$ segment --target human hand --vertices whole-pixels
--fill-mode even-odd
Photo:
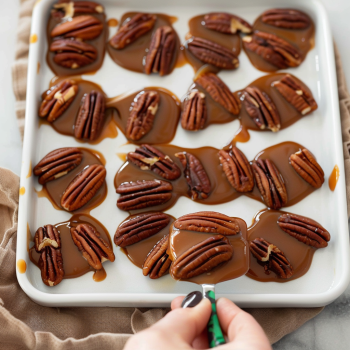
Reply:
[[[209,300],[203,298],[199,304],[192,308],[181,308],[184,297],[179,297],[174,299],[171,305],[172,311],[154,325],[130,338],[125,347],[125,350],[149,350],[208,349],[208,343],[206,331],[206,327],[211,313],[211,306]],[[220,350],[272,350],[265,333],[255,319],[249,314],[242,310],[226,298],[221,298],[217,300],[217,313],[223,333],[227,336],[227,343],[219,347]]]

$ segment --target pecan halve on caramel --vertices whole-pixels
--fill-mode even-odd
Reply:
[[[85,13],[103,13],[104,9],[102,5],[98,3],[90,1],[70,1],[68,2],[61,2],[53,5],[53,9],[51,12],[52,17],[60,21],[62,18],[71,18],[75,15]]]
[[[216,74],[210,72],[198,76],[195,80],[195,83],[198,83],[210,95],[212,99],[218,103],[229,112],[235,115],[239,114],[240,108],[240,102],[230,90],[227,86]]]
[[[160,27],[153,33],[151,41],[145,60],[145,74],[157,73],[161,76],[167,75],[171,72],[176,43],[176,35],[173,29],[169,25]]]
[[[73,101],[78,91],[78,86],[74,80],[65,80],[48,89],[45,93],[45,95],[39,109],[39,117],[46,118],[50,122],[52,122],[58,118],[70,105]]]
[[[279,92],[297,111],[303,115],[305,115],[317,109],[318,107],[316,102],[311,94],[307,92],[305,88],[301,86],[299,82],[295,78],[288,74],[286,74],[282,79],[273,83],[272,86],[276,88]]]
[[[187,152],[180,152],[175,155],[180,161],[184,169],[184,175],[188,184],[192,200],[199,198],[206,199],[209,195],[211,190],[211,186],[209,178],[202,164],[198,158],[192,154]]]
[[[38,182],[42,185],[47,182],[52,181],[65,175],[69,172],[75,168],[81,163],[83,156],[81,151],[77,148],[72,147],[63,148],[57,149],[49,153],[35,166],[33,170],[35,175],[39,177]]]
[[[198,37],[192,37],[184,44],[187,49],[197,58],[201,61],[205,63],[210,64],[221,69],[236,69],[239,65],[239,61],[237,57],[233,52],[233,51],[223,46],[212,41],[208,40]]]
[[[129,152],[127,155],[127,160],[139,167],[142,170],[150,170],[154,172],[160,176],[168,180],[174,180],[180,177],[181,173],[179,168],[173,161],[170,157],[164,154],[156,148],[148,144],[144,144],[133,152]]]
[[[309,150],[303,149],[291,155],[289,159],[290,163],[296,172],[307,182],[312,186],[316,188],[320,188],[324,182],[324,173],[321,167],[316,160]]]
[[[248,192],[253,190],[254,184],[254,179],[250,164],[246,157],[237,147],[233,146],[229,152],[222,150],[219,151],[219,159],[227,179],[235,190],[239,192]]]
[[[168,215],[161,212],[157,212],[153,213],[149,213],[141,214],[135,217],[123,222],[117,229],[114,237],[114,241],[117,246],[124,247],[134,244],[150,237],[156,234],[168,225],[170,221],[170,217]]]
[[[155,22],[157,18],[154,14],[143,13],[139,13],[134,16],[124,21],[120,27],[117,33],[110,39],[109,44],[115,49],[122,49],[130,44],[143,35],[150,31],[154,26]]]
[[[105,112],[105,98],[103,94],[95,91],[91,91],[90,93],[84,94],[81,103],[80,108],[77,115],[74,127],[74,136],[79,139],[88,139],[91,141],[95,140],[99,135],[104,122]]]
[[[197,131],[204,128],[207,118],[207,109],[206,105],[205,94],[197,90],[191,90],[185,97],[183,102],[183,106],[181,116],[181,124],[182,128],[191,131]]]
[[[202,23],[206,28],[223,33],[228,34],[234,34],[238,32],[242,32],[243,33],[248,34],[252,32],[252,26],[242,18],[232,14],[226,13],[220,12],[222,13],[210,13],[204,16],[204,20]]]
[[[300,215],[289,213],[284,213],[279,217],[277,222],[280,228],[284,231],[304,244],[318,248],[322,248],[327,247],[328,243],[330,240],[330,235],[328,231],[317,222],[309,218]]]
[[[287,191],[285,185],[284,180],[281,174],[275,165],[274,162],[268,159],[258,159],[252,162],[252,166],[257,186],[261,194],[264,201],[267,206],[273,209],[279,209],[287,204]]]
[[[279,28],[294,29],[304,29],[308,27],[311,23],[310,18],[304,12],[294,9],[271,9],[264,12],[261,17],[262,22]]]
[[[256,87],[251,87],[249,86],[243,90],[240,98],[244,105],[249,116],[259,128],[263,130],[263,129],[267,128],[274,132],[276,132],[280,129],[281,125],[280,116],[278,111],[275,105],[271,99],[268,94]]]
[[[263,267],[268,275],[269,271],[273,271],[279,278],[286,279],[290,278],[293,274],[293,270],[292,266],[289,261],[281,250],[274,245],[262,238],[257,238],[250,242],[250,250],[253,256],[261,263],[263,263]]]
[[[52,29],[51,33],[51,37],[61,37],[68,38],[72,37],[74,38],[78,38],[82,40],[90,40],[98,37],[101,33],[103,29],[103,24],[96,18],[90,15],[83,15],[72,18],[70,21],[62,22]]]
[[[156,91],[142,91],[135,97],[126,126],[126,137],[133,140],[139,140],[145,135],[152,129],[155,116],[157,112],[160,101],[160,94]]]
[[[60,283],[64,276],[63,261],[61,251],[60,249],[61,247],[60,235],[58,231],[55,226],[49,225],[41,227],[36,231],[34,238],[34,247],[37,252],[40,253],[38,264],[41,271],[41,276],[44,283],[48,286],[54,286]]]
[[[240,227],[238,222],[236,219],[217,212],[208,211],[196,212],[198,213],[187,214],[178,218],[174,223],[174,227],[181,230],[185,230],[208,233],[217,234],[221,234],[226,236],[233,235],[240,233]]]
[[[67,187],[62,196],[61,201],[61,205],[65,210],[72,211],[79,209],[92,199],[99,189],[103,184],[106,176],[106,171],[105,167],[101,165],[94,164],[86,167],[79,173],[77,174]]]
[[[163,204],[167,202],[171,199],[172,195],[172,191],[173,187],[169,182],[158,180],[151,180],[149,181],[142,181],[130,182],[122,183],[116,190],[117,193],[121,195],[117,202],[117,205],[119,209],[127,211],[145,208],[159,205]]]
[[[258,55],[263,59],[273,65],[279,69],[282,69],[290,67],[295,67],[299,66],[302,61],[302,56],[298,49],[285,40],[273,34],[264,32],[257,31],[251,36],[247,36],[243,38],[243,44],[245,48],[250,51],[254,52]]]
[[[170,269],[171,275],[176,279],[188,279],[210,271],[219,265],[231,259],[233,254],[233,248],[229,241],[225,236],[219,235],[215,235],[195,245],[176,258],[173,262]]]
[[[74,243],[92,268],[99,270],[103,268],[102,263],[105,261],[110,260],[112,263],[115,259],[112,247],[103,239],[101,237],[100,233],[91,225],[82,223],[70,229],[71,235]]]
[[[150,279],[157,279],[167,274],[169,271],[170,266],[172,262],[167,252],[169,240],[169,235],[166,235],[159,241],[156,244],[148,254],[145,260],[142,268],[143,270],[143,275],[145,276],[149,275]]]
[[[50,51],[55,53],[53,59],[55,63],[63,67],[72,69],[76,69],[90,64],[94,62],[97,58],[97,51],[95,47],[85,42],[80,41],[73,38],[69,38],[67,39],[59,39],[52,41],[50,47]]]

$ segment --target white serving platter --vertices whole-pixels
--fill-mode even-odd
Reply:
[[[250,160],[262,149],[284,141],[295,141],[312,150],[325,172],[326,180],[322,187],[297,204],[284,210],[310,217],[316,220],[329,230],[332,237],[328,248],[316,250],[310,270],[301,278],[285,283],[260,283],[245,276],[216,286],[217,297],[225,296],[243,307],[314,307],[330,303],[344,291],[349,282],[349,238],[346,207],[345,179],[340,119],[332,37],[326,13],[318,1],[291,0],[287,1],[267,0],[263,2],[259,0],[234,1],[222,0],[179,0],[175,2],[156,0],[111,1],[99,0],[105,7],[107,18],[119,18],[127,11],[143,11],[169,14],[178,18],[174,25],[182,41],[188,30],[188,20],[193,16],[214,11],[224,11],[234,13],[253,23],[256,17],[266,9],[278,7],[293,7],[304,11],[312,17],[316,28],[315,45],[299,68],[287,70],[306,83],[312,91],[319,106],[318,110],[286,129],[275,134],[252,132],[250,142],[237,144]],[[44,125],[39,128],[37,114],[41,93],[47,89],[54,75],[46,63],[46,27],[53,0],[41,0],[34,6],[31,33],[37,35],[38,41],[30,45],[27,91],[26,118],[21,180],[21,187],[25,187],[25,194],[20,196],[17,247],[17,259],[25,259],[28,268],[23,275],[17,269],[17,278],[22,288],[31,299],[40,304],[50,306],[168,306],[174,297],[202,288],[189,282],[175,282],[169,275],[156,281],[143,277],[141,271],[113,244],[116,262],[104,264],[108,278],[98,283],[93,281],[91,272],[77,279],[63,280],[58,286],[51,288],[43,284],[39,269],[30,262],[27,250],[27,224],[33,235],[39,226],[66,221],[71,217],[71,213],[55,210],[47,198],[38,198],[34,189],[41,190],[36,177],[27,175],[30,167],[36,164],[49,151],[65,146],[83,147],[74,138],[58,134],[51,127]],[[96,74],[82,77],[100,84],[109,97],[148,86],[166,87],[181,98],[191,84],[194,73],[189,64],[177,69],[167,77],[150,76],[131,72],[116,65],[106,53],[103,65]],[[113,179],[122,162],[115,153],[125,153],[135,148],[131,145],[123,146],[127,141],[120,131],[116,139],[106,139],[97,145],[83,145],[102,152],[106,159],[108,195],[102,204],[91,211],[91,215],[104,224],[112,237],[120,222],[127,218],[127,213],[119,210],[116,206],[117,195],[114,190]],[[230,203],[213,206],[207,206],[183,197],[167,212],[175,217],[201,210],[212,210],[243,218],[249,225],[257,212],[264,208],[263,204],[243,196]],[[238,120],[225,125],[213,125],[195,134],[185,133],[179,126],[172,144],[194,148],[204,146],[221,148],[231,140],[239,125]],[[264,74],[253,67],[243,51],[239,57],[241,66],[236,71],[220,72],[220,76],[233,91],[240,89]],[[328,186],[329,175],[336,163],[341,173],[335,191],[331,192]],[[110,27],[110,35],[114,35],[115,29]],[[40,72],[36,72],[40,62]]]

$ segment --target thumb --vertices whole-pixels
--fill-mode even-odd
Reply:
[[[211,311],[211,305],[209,300],[203,298],[199,304],[192,308],[184,308],[186,309],[179,308],[171,311],[162,319],[151,327],[154,331],[155,330],[169,334],[170,337],[177,338],[191,345],[195,338],[201,334],[205,328],[210,317]]]

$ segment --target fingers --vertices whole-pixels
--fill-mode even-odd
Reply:
[[[176,297],[171,303],[171,309],[173,310],[179,308],[181,308],[181,304],[183,300],[186,297],[182,296],[178,296],[180,297]]]
[[[179,338],[189,345],[202,333],[206,326],[211,313],[211,305],[208,299],[203,299],[198,305],[192,308],[188,308],[184,309],[180,308],[176,308],[165,316],[164,318],[151,327],[152,328],[161,332],[167,333],[172,337]],[[178,302],[174,305],[177,306]],[[173,302],[172,307],[173,309]]]
[[[234,349],[238,349],[242,348],[247,349],[251,349],[268,350],[272,348],[263,330],[256,320],[249,314],[242,310],[228,299],[224,298],[220,298],[217,302],[217,313],[223,332],[227,334],[229,341],[234,343]],[[231,349],[231,346],[226,348]],[[222,348],[226,347],[226,345]]]

